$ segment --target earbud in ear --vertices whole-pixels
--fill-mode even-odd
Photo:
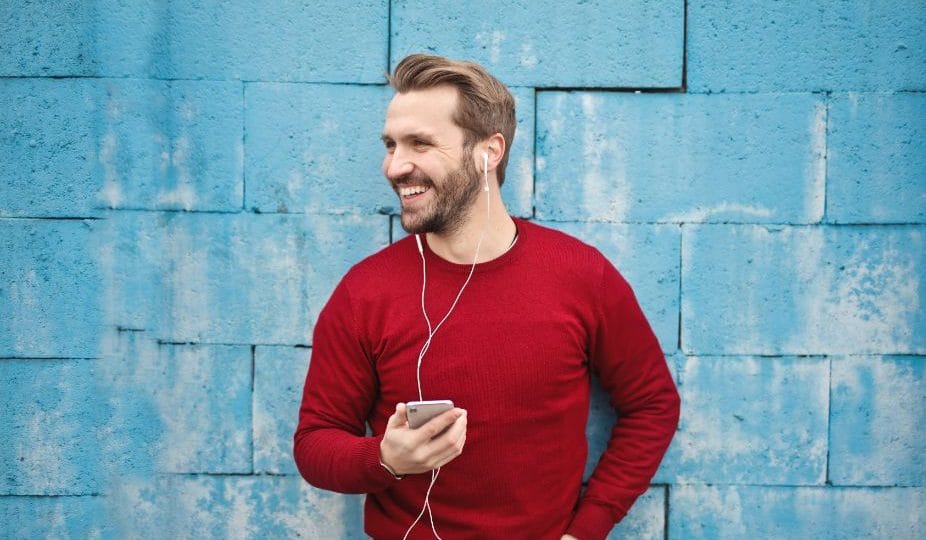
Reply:
[[[488,178],[488,153],[484,151],[482,155],[483,156],[484,174],[484,181],[485,179],[484,187],[484,191],[487,192],[489,191]]]

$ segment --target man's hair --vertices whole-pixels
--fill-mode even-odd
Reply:
[[[451,60],[441,56],[421,54],[411,54],[403,59],[388,78],[389,84],[399,93],[427,89],[442,85],[452,86],[458,90],[458,105],[451,119],[464,131],[464,150],[471,150],[478,142],[500,132],[505,140],[505,150],[497,171],[499,186],[503,183],[510,150],[516,127],[514,98],[506,87],[481,66],[471,62]]]

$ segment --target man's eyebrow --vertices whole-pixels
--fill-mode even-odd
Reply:
[[[416,139],[421,139],[427,141],[433,141],[434,137],[430,134],[425,132],[412,132],[406,134],[398,138],[407,140]],[[384,133],[380,137],[383,142],[389,142],[394,140],[394,138]]]

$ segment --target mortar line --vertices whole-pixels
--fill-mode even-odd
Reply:
[[[830,450],[832,449],[833,431],[833,360],[831,356],[828,359],[829,377],[827,393],[826,410],[826,467],[823,478],[824,485],[830,486],[834,485],[830,479]]]
[[[664,492],[664,529],[663,531],[665,540],[669,540],[669,530],[670,508],[670,494],[671,484],[666,484]]]
[[[246,126],[247,126],[246,119],[247,118],[246,83],[242,81],[241,88],[241,108],[242,112],[241,125],[241,174],[242,184],[241,207],[241,211],[246,211],[246,205],[247,197],[246,192],[247,188],[246,165],[247,161],[246,154],[246,141],[247,137]]]
[[[688,0],[685,0],[683,8],[683,32],[682,39],[683,37],[682,64],[682,76],[681,87],[683,93],[687,93],[687,52],[688,30]]]
[[[387,74],[391,73],[391,47],[392,25],[392,0],[389,0],[387,7],[387,23],[386,28],[387,32],[386,41],[386,56],[385,60],[386,72]]]
[[[533,124],[532,151],[533,155],[532,166],[532,176],[531,180],[532,184],[531,199],[531,219],[535,220],[537,216],[537,174],[538,146],[537,142],[538,136],[538,92],[536,88],[532,88],[533,112]]]
[[[683,335],[683,329],[682,324],[683,320],[682,315],[682,309],[683,281],[684,270],[683,266],[684,262],[683,249],[684,251],[684,224],[679,224],[679,281],[677,293],[678,303],[678,308],[677,323],[678,327],[677,332],[677,350],[685,354],[682,349]]]
[[[256,351],[256,345],[252,344],[250,350],[250,408],[250,426],[251,430],[250,445],[250,457],[249,462],[252,475],[255,471],[255,424],[254,420],[255,400],[255,391]]]
[[[822,158],[824,162],[823,167],[824,172],[823,179],[823,210],[821,218],[821,223],[827,223],[827,199],[829,170],[828,172],[829,162],[828,158],[829,148],[830,128],[829,124],[830,104],[830,97],[831,91],[824,93],[824,152]]]

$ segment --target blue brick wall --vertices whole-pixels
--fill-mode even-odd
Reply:
[[[351,264],[402,236],[394,199],[380,173],[382,116],[391,94],[382,76],[408,52],[427,51],[477,60],[510,85],[518,105],[518,126],[503,194],[512,213],[565,231],[597,246],[629,279],[669,361],[684,404],[678,433],[652,486],[611,534],[615,538],[923,538],[926,532],[926,183],[926,7],[921,1],[828,0],[824,2],[550,1],[505,3],[389,0],[255,3],[105,1],[0,3],[0,453],[0,537],[362,538],[362,498],[319,491],[302,482],[291,459],[291,440],[317,315],[338,279]],[[589,474],[615,420],[605,395],[595,390],[589,424]]]

